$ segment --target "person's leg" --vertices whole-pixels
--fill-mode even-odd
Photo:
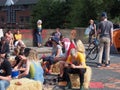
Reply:
[[[86,69],[80,69],[79,78],[80,76],[80,90],[84,90],[83,84],[84,82],[84,75],[86,71]]]
[[[64,68],[64,73],[65,81],[67,81],[67,85],[66,85],[65,89],[67,89],[71,88],[71,84],[70,79],[68,73],[71,72],[71,68]]]
[[[42,44],[42,35],[40,35],[40,47]]]
[[[89,34],[89,38],[88,42],[91,43],[92,41],[91,40],[92,38],[92,34]]]
[[[7,88],[10,84],[10,82],[5,80],[0,80],[0,90],[6,90]]]
[[[104,48],[102,58],[102,64],[105,64],[105,60],[106,56],[105,51],[105,45]]]
[[[100,67],[102,62],[102,58],[104,46],[104,38],[100,38],[100,43],[99,56],[99,62],[98,67]]]
[[[106,54],[106,66],[108,66],[110,61],[110,39],[108,38],[106,38],[106,45],[105,43],[106,48],[105,46],[106,52],[105,51]]]

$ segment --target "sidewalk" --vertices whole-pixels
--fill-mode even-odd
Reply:
[[[111,62],[110,67],[104,67],[104,66],[100,68],[97,68],[97,64],[96,64],[98,61],[98,57],[96,60],[92,61],[88,60],[90,61],[87,61],[87,63],[92,69],[92,77],[90,85],[90,90],[120,90],[120,58],[119,60],[120,55],[118,54],[111,54],[110,59],[111,57]]]

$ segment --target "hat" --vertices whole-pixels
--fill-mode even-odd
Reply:
[[[103,17],[107,18],[107,13],[106,12],[102,12],[101,17]]]
[[[77,47],[78,52],[84,53],[85,52],[85,48],[84,45],[81,40],[77,40],[76,45],[76,49]]]
[[[68,38],[63,38],[62,42],[70,42],[70,39]]]
[[[54,36],[51,40],[57,43],[58,45],[59,43],[59,38],[55,37]]]
[[[1,41],[5,41],[7,39],[5,37],[1,37]]]
[[[38,23],[42,24],[42,20],[38,20],[37,23],[38,25]]]

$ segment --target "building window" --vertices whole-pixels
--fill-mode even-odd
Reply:
[[[28,24],[30,20],[30,18],[31,17],[27,16],[26,15],[25,20]]]
[[[23,23],[24,21],[24,17],[22,16],[20,16],[20,23]]]
[[[1,22],[3,23],[5,21],[4,17],[1,17]]]

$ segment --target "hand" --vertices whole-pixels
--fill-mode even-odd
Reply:
[[[77,67],[73,64],[71,64],[71,68],[75,68]]]
[[[13,71],[14,70],[18,70],[18,67],[14,67]]]
[[[110,45],[112,46],[113,42],[114,41],[110,41]]]

